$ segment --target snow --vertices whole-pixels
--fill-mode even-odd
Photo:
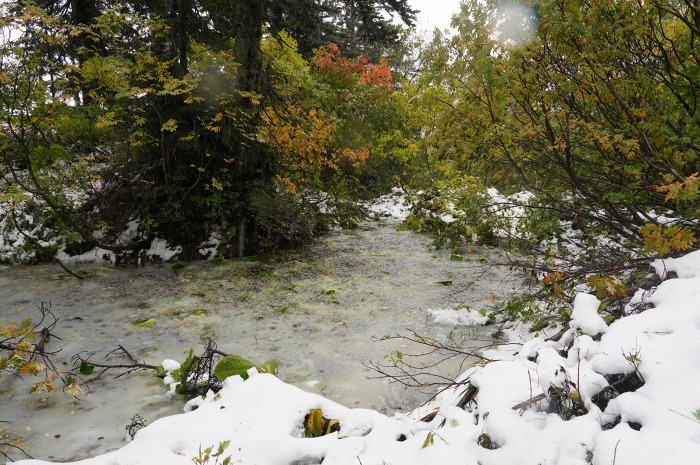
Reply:
[[[181,364],[175,360],[167,359],[161,363],[161,365],[166,372],[169,372],[177,369],[180,368]]]
[[[215,232],[210,235],[208,240],[200,245],[198,252],[203,258],[208,259],[213,258],[216,254],[221,241],[221,235]]]
[[[495,233],[501,237],[516,237],[522,234],[518,229],[520,218],[525,217],[525,207],[521,205],[527,205],[535,196],[529,192],[520,192],[507,196],[500,194],[498,190],[494,188],[488,188],[487,193],[490,198],[491,209],[495,216],[498,217],[502,224],[500,228],[496,228]]]
[[[393,188],[391,193],[380,197],[363,206],[369,211],[370,218],[382,218],[402,222],[410,215],[410,206],[406,200],[404,191],[400,188]]]
[[[145,254],[152,260],[155,258],[167,262],[176,259],[182,251],[182,247],[180,246],[172,247],[168,246],[167,241],[160,238],[154,238]]]
[[[579,293],[575,298],[573,312],[572,310],[570,325],[573,328],[582,330],[585,334],[594,335],[607,331],[607,325],[597,311],[601,302],[594,296],[589,294]]]
[[[469,308],[463,308],[457,309],[447,308],[445,309],[428,309],[428,311],[434,318],[434,323],[438,324],[459,326],[480,325],[486,325],[489,321],[489,317],[476,310]]]
[[[253,369],[245,382],[238,376],[227,379],[222,390],[188,402],[187,413],[159,419],[138,432],[133,441],[117,451],[79,462],[83,465],[190,465],[201,449],[231,441],[222,457],[231,456],[231,464],[302,465],[383,465],[459,464],[464,465],[612,465],[696,465],[700,460],[700,391],[700,251],[655,262],[655,269],[665,278],[671,270],[679,277],[665,280],[653,290],[637,292],[625,309],[624,316],[607,325],[597,312],[601,302],[593,295],[579,292],[572,305],[570,327],[558,341],[548,340],[543,333],[535,338],[512,328],[503,328],[511,341],[482,354],[492,360],[472,366],[459,376],[459,383],[413,411],[387,416],[368,409],[349,408],[286,383],[269,374],[257,374]],[[341,431],[317,438],[303,438],[303,418],[312,409],[322,409],[325,418],[339,419]],[[429,309],[436,324],[463,325],[485,324],[489,319],[473,309]],[[372,210],[377,215],[397,219],[408,211],[396,201],[403,195],[397,191]],[[470,385],[479,389],[474,399],[463,409],[456,406]],[[556,409],[576,402],[586,408],[570,417]],[[633,389],[614,384],[622,377],[639,380]],[[596,397],[603,390],[614,393],[607,404]],[[169,359],[162,363],[168,371],[177,368],[179,363]],[[36,459],[17,462],[22,465],[46,464]],[[429,422],[420,420],[433,411],[437,415]],[[652,306],[643,311],[635,310],[638,303]],[[497,448],[483,448],[485,437]],[[514,410],[514,406],[530,400],[529,406]]]
[[[699,250],[678,258],[672,258],[658,259],[652,262],[652,266],[661,278],[665,278],[669,272],[675,272],[679,278],[689,278],[700,277],[700,271],[697,269],[696,264],[700,258],[700,250]]]
[[[43,201],[34,194],[23,193],[20,200],[11,205],[7,199],[0,199],[0,262],[17,263],[31,262],[36,258],[37,248],[31,243],[38,243],[46,249],[56,248],[55,258],[66,264],[107,262],[115,265],[118,260],[115,252],[98,247],[81,254],[73,255],[66,252],[66,240],[65,233],[54,230],[38,221],[34,217],[40,209],[33,205],[43,206]],[[139,264],[145,260],[151,262],[176,260],[182,251],[181,246],[171,247],[163,238],[153,238],[147,249],[140,251]],[[125,226],[114,242],[118,246],[128,246],[131,242],[144,238],[140,220],[134,217]],[[78,206],[87,199],[86,193],[79,190],[66,190],[61,194]],[[102,231],[98,230],[92,233],[93,237],[99,241],[104,235]],[[11,213],[15,215],[23,232],[18,231]],[[127,255],[134,251],[126,250],[121,253]],[[212,248],[216,249],[217,242]]]

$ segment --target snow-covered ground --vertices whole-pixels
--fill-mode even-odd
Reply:
[[[228,444],[218,462],[229,456],[232,464],[416,465],[435,464],[509,465],[513,464],[620,465],[698,464],[700,459],[700,250],[679,259],[655,262],[654,267],[663,277],[674,271],[679,278],[668,279],[651,291],[638,291],[626,308],[626,315],[608,326],[598,314],[599,300],[593,295],[582,293],[575,298],[570,327],[558,341],[535,338],[515,329],[505,330],[512,342],[483,354],[493,361],[470,368],[459,377],[462,384],[441,394],[436,400],[409,413],[386,416],[372,410],[347,408],[315,394],[307,393],[268,374],[255,374],[245,381],[237,376],[227,379],[221,392],[190,401],[190,412],[157,420],[137,433],[133,441],[118,451],[80,462],[84,465],[166,465],[189,464],[208,447]],[[303,421],[311,409],[321,409],[326,418],[340,420],[340,431],[316,438],[304,438]],[[432,313],[439,322],[474,324],[478,316],[443,308]],[[456,406],[467,391],[473,394],[465,409]],[[539,396],[543,399],[513,410],[514,406]],[[20,465],[38,465],[46,462],[27,460]],[[429,421],[420,420],[433,411],[437,414]]]

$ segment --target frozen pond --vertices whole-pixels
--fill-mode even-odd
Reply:
[[[499,306],[516,291],[521,281],[505,267],[490,267],[489,260],[503,261],[501,250],[477,247],[461,261],[450,260],[450,252],[429,250],[430,238],[397,229],[395,224],[373,221],[354,231],[335,231],[308,250],[275,259],[230,261],[221,265],[197,262],[176,271],[171,263],[140,268],[105,268],[95,264],[78,268],[90,276],[82,282],[67,276],[56,266],[16,267],[0,269],[0,321],[36,318],[40,302],[50,302],[59,322],[47,349],[63,348],[56,361],[69,367],[71,355],[81,351],[96,352],[101,357],[121,344],[139,359],[157,366],[165,357],[182,361],[189,347],[200,353],[209,337],[217,342],[219,350],[243,356],[258,364],[271,359],[279,360],[280,378],[310,391],[317,392],[344,405],[371,408],[384,412],[415,408],[430,395],[372,378],[361,361],[381,361],[393,351],[411,352],[412,348],[403,340],[377,341],[378,336],[414,331],[440,339],[455,337],[467,342],[488,338],[488,329],[434,325],[427,310],[462,305],[487,309]],[[125,427],[136,413],[149,420],[182,411],[182,401],[166,399],[161,380],[146,372],[94,383],[88,396],[79,400],[62,394],[26,395],[27,385],[6,375],[0,379],[1,420],[10,421],[10,430],[25,438],[23,446],[33,457],[55,461],[76,460],[119,448],[129,439]],[[155,327],[139,328],[135,323],[155,318]],[[449,279],[453,285],[439,284]]]

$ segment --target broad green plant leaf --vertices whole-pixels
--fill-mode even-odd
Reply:
[[[256,366],[253,363],[237,355],[228,355],[220,360],[215,367],[214,372],[217,378],[222,381],[231,376],[240,375],[244,380],[248,378],[248,370]]]

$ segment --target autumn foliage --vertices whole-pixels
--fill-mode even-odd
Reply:
[[[278,178],[288,191],[294,191],[317,180],[324,168],[337,171],[347,165],[357,168],[367,161],[370,152],[364,147],[359,149],[345,148],[329,149],[337,128],[335,121],[320,110],[313,109],[306,111],[299,106],[288,107],[286,114],[281,114],[268,107],[262,116],[263,123],[262,138],[277,149],[282,172]]]
[[[268,107],[262,116],[263,124],[263,129],[262,133],[264,140],[274,146],[278,152],[280,165],[285,169],[279,178],[289,191],[293,191],[317,176],[322,167],[334,167],[333,161],[327,154],[327,147],[331,140],[335,129],[335,124],[327,118],[322,110],[313,110],[305,111],[299,106],[288,107],[286,114],[283,115]]]
[[[276,179],[290,193],[304,187],[322,187],[319,183],[324,174],[335,173],[350,175],[368,162],[371,152],[367,135],[372,130],[365,122],[369,119],[368,114],[393,92],[391,72],[385,61],[373,65],[364,55],[354,59],[346,58],[337,45],[332,43],[315,50],[310,66],[308,80],[300,80],[299,75],[284,71],[295,67],[298,71],[303,69],[287,49],[284,54],[276,47],[270,46],[270,56],[278,61],[270,64],[280,71],[279,80],[288,83],[285,108],[266,107],[262,113],[259,137],[273,148],[277,155],[277,166],[279,170]],[[297,85],[291,85],[296,80]],[[279,62],[286,61],[287,65]]]
[[[338,46],[332,42],[327,45],[314,50],[314,54],[313,63],[317,70],[331,76],[341,82],[350,85],[356,80],[363,84],[377,86],[383,86],[390,89],[393,88],[391,72],[385,60],[383,58],[378,65],[372,64],[365,56],[361,55],[355,60],[344,57]]]

